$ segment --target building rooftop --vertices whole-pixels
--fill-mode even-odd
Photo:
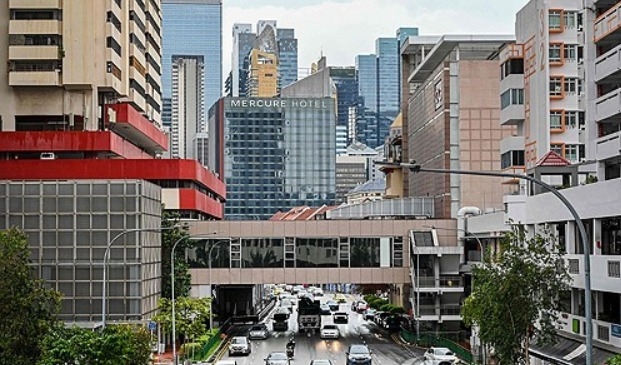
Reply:
[[[383,178],[377,178],[375,179],[366,181],[366,182],[357,186],[348,193],[349,194],[367,193],[378,192],[384,192],[386,188],[386,180]]]

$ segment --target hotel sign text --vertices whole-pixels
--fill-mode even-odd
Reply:
[[[230,99],[230,107],[235,108],[261,108],[265,107],[282,108],[299,108],[303,109],[307,108],[312,109],[327,109],[329,105],[326,99],[258,99],[251,98],[247,99]]]

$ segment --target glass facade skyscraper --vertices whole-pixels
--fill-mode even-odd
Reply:
[[[287,211],[294,207],[305,205],[312,206],[331,205],[335,204],[335,168],[336,160],[335,107],[333,98],[222,98],[210,111],[209,129],[217,140],[210,144],[210,163],[225,181],[227,186],[226,220],[247,220],[268,219],[278,211]]]
[[[374,148],[382,144],[389,131],[390,125],[399,112],[400,108],[400,44],[408,35],[418,35],[418,28],[398,28],[395,38],[377,38],[375,46],[375,54],[369,55],[360,55],[356,57],[356,74],[360,95],[363,99],[363,108],[359,111],[356,132],[357,139],[370,147]]]
[[[164,99],[171,98],[172,55],[192,55],[204,57],[205,73],[204,72],[205,85],[204,110],[206,110],[222,96],[222,0],[162,0],[163,33],[162,46],[162,86]],[[170,125],[170,120],[163,120],[164,125]]]
[[[279,87],[280,89],[298,80],[298,41],[295,37],[293,29],[283,29],[279,28],[277,31],[279,54]]]

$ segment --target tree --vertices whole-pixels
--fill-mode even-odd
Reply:
[[[171,264],[170,260],[172,247],[180,238],[188,236],[187,227],[168,229],[162,231],[162,274],[161,278],[162,282],[162,291],[161,296],[165,298],[172,298],[172,293],[171,280],[170,276],[171,270]],[[191,288],[191,276],[189,272],[189,266],[185,260],[185,250],[188,246],[188,242],[182,240],[175,250],[175,298],[188,296]],[[174,212],[163,211],[162,216],[162,228],[172,227],[179,224],[179,214]]]
[[[149,364],[151,351],[151,335],[144,326],[132,325],[109,325],[102,331],[94,331],[77,327],[69,328],[59,325],[49,332],[44,341],[42,355],[38,365],[55,365],[59,364],[72,365],[88,364],[93,365],[114,365],[118,364],[137,365],[144,365]]]
[[[18,365],[34,364],[40,355],[42,341],[47,332],[55,325],[60,308],[60,293],[45,286],[43,281],[35,278],[33,271],[29,266],[30,252],[25,234],[16,228],[0,231],[0,363]]]
[[[606,365],[621,365],[621,354],[618,354],[612,357],[607,360]]]
[[[529,363],[528,350],[530,341],[535,337],[539,344],[555,343],[561,307],[558,299],[562,292],[569,289],[570,278],[560,250],[553,237],[546,232],[542,235],[537,234],[532,238],[526,237],[523,227],[516,226],[502,239],[501,250],[494,256],[489,254],[483,266],[473,268],[473,292],[466,300],[462,310],[463,318],[467,325],[476,324],[479,328],[479,336],[483,342],[492,346],[501,364],[525,364]]]
[[[181,297],[175,300],[175,329],[177,335],[182,334],[188,338],[195,339],[207,333],[207,324],[209,320],[209,315],[211,303],[211,298],[206,297],[200,298]],[[166,298],[161,298],[159,305],[159,313],[155,316],[154,320],[159,323],[162,329],[163,333],[172,334],[172,301]]]

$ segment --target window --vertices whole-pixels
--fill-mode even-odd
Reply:
[[[577,12],[573,11],[565,11],[564,10],[563,15],[564,28],[575,28],[577,23]]]
[[[565,93],[573,94],[582,92],[582,86],[581,79],[577,78],[565,78],[564,81],[564,89]]]
[[[550,96],[563,96],[563,77],[561,76],[552,76],[554,77],[550,77],[549,88]]]
[[[563,48],[563,56],[565,60],[571,61],[575,61],[577,60],[578,50],[579,46],[576,44],[565,44]]]
[[[517,150],[515,151],[510,151],[506,152],[501,155],[501,168],[504,169],[514,166],[525,166],[524,159],[524,150]]]
[[[566,111],[565,116],[565,123],[568,128],[574,128],[579,127],[577,128],[584,129],[585,127],[585,116],[583,111]]]
[[[510,59],[505,62],[501,65],[501,80],[512,74],[524,74],[524,60],[520,58],[515,59]]]
[[[563,156],[564,150],[564,144],[560,143],[554,143],[550,145],[550,150],[556,153],[561,156]]]
[[[501,95],[501,109],[505,109],[507,107],[511,105],[524,105],[524,89],[510,89],[506,91]]]
[[[117,79],[121,80],[122,78],[122,71],[112,62],[109,61],[106,63],[107,67],[107,73],[112,73]]]
[[[562,10],[549,10],[549,27],[550,31],[561,31],[562,29],[562,21],[561,23]]]
[[[552,110],[550,113],[550,129],[553,130],[559,130],[563,128],[563,111],[557,110]]]
[[[569,160],[572,161],[578,161],[583,158],[585,157],[584,145],[574,144],[566,144],[564,148],[564,157]]]
[[[116,40],[112,37],[107,37],[106,41],[106,45],[107,47],[112,49],[120,56],[122,56],[122,51],[121,47]]]
[[[561,43],[551,43],[549,46],[549,62],[552,63],[562,63],[563,61],[563,44]]]
[[[122,31],[121,28],[121,23],[120,21],[112,11],[108,11],[107,14],[107,22],[112,23],[118,31]]]

